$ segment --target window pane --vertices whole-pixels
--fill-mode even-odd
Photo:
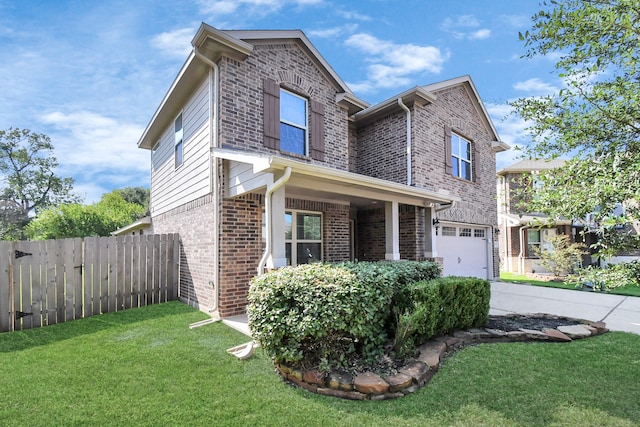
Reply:
[[[175,133],[181,132],[183,127],[182,124],[182,114],[181,114],[175,119],[174,126]]]
[[[307,120],[306,103],[305,99],[295,96],[285,91],[281,91],[280,96],[280,116],[281,120],[298,125],[301,127],[306,127]]]
[[[308,214],[299,213],[297,217],[297,236],[296,236],[298,240],[322,240],[321,231],[321,219],[320,215]]]
[[[291,252],[292,248],[292,244],[290,243],[286,243],[285,246],[286,260],[286,264],[287,266],[291,266],[292,264],[292,256]]]
[[[461,140],[461,158],[465,159],[466,160],[471,160],[471,147],[470,143],[464,140]]]
[[[455,176],[460,176],[459,166],[459,162],[458,158],[454,157],[452,159],[452,175]]]
[[[451,146],[452,154],[456,156],[459,156],[459,145],[460,143],[459,138],[457,135],[453,134],[451,136]]]
[[[485,230],[483,229],[474,229],[474,237],[479,238],[484,238],[485,236]]]
[[[469,228],[461,228],[460,231],[460,237],[471,237],[472,233],[471,229]]]
[[[292,238],[292,215],[290,212],[286,212],[285,215],[285,239],[287,240],[291,240]]]
[[[321,243],[297,243],[297,264],[303,264],[316,262],[320,262],[322,258],[321,255]]]
[[[464,179],[471,180],[471,163],[465,161],[461,161],[462,170],[461,171],[460,177]]]
[[[527,231],[527,239],[528,243],[540,243],[540,230],[534,230],[530,229],[528,230]]]
[[[175,166],[177,167],[181,165],[183,161],[183,145],[181,141],[180,143],[176,144],[175,147]]]
[[[284,123],[280,123],[280,150],[286,151],[302,155],[305,155],[305,130]]]
[[[442,235],[445,236],[456,236],[456,227],[444,226],[442,228]]]

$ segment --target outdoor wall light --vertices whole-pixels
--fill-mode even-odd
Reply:
[[[432,220],[432,222],[434,226],[439,224],[440,222],[438,218],[436,218]]]

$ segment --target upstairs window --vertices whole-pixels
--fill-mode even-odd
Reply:
[[[307,155],[307,100],[299,96],[282,89],[280,91],[280,149],[289,152],[301,155]]]
[[[471,142],[460,136],[452,132],[451,139],[452,169],[452,175],[470,181],[472,180],[472,165]]]
[[[174,148],[175,166],[177,169],[183,162],[183,131],[182,112],[175,120],[174,125],[175,144]]]

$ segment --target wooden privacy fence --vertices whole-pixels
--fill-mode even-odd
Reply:
[[[0,242],[0,332],[4,332],[45,326],[90,316],[174,300],[178,295],[179,267],[179,234],[158,235],[126,236],[37,241]]]

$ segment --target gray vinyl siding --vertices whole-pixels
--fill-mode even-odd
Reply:
[[[182,111],[183,117],[184,140],[183,145],[183,164],[175,169],[174,158],[174,129],[172,121],[163,134],[157,149],[152,152],[151,195],[151,215],[157,215],[199,198],[209,193],[211,179],[209,138],[210,132],[209,111],[210,107],[209,96],[209,80],[205,78],[185,105]]]

